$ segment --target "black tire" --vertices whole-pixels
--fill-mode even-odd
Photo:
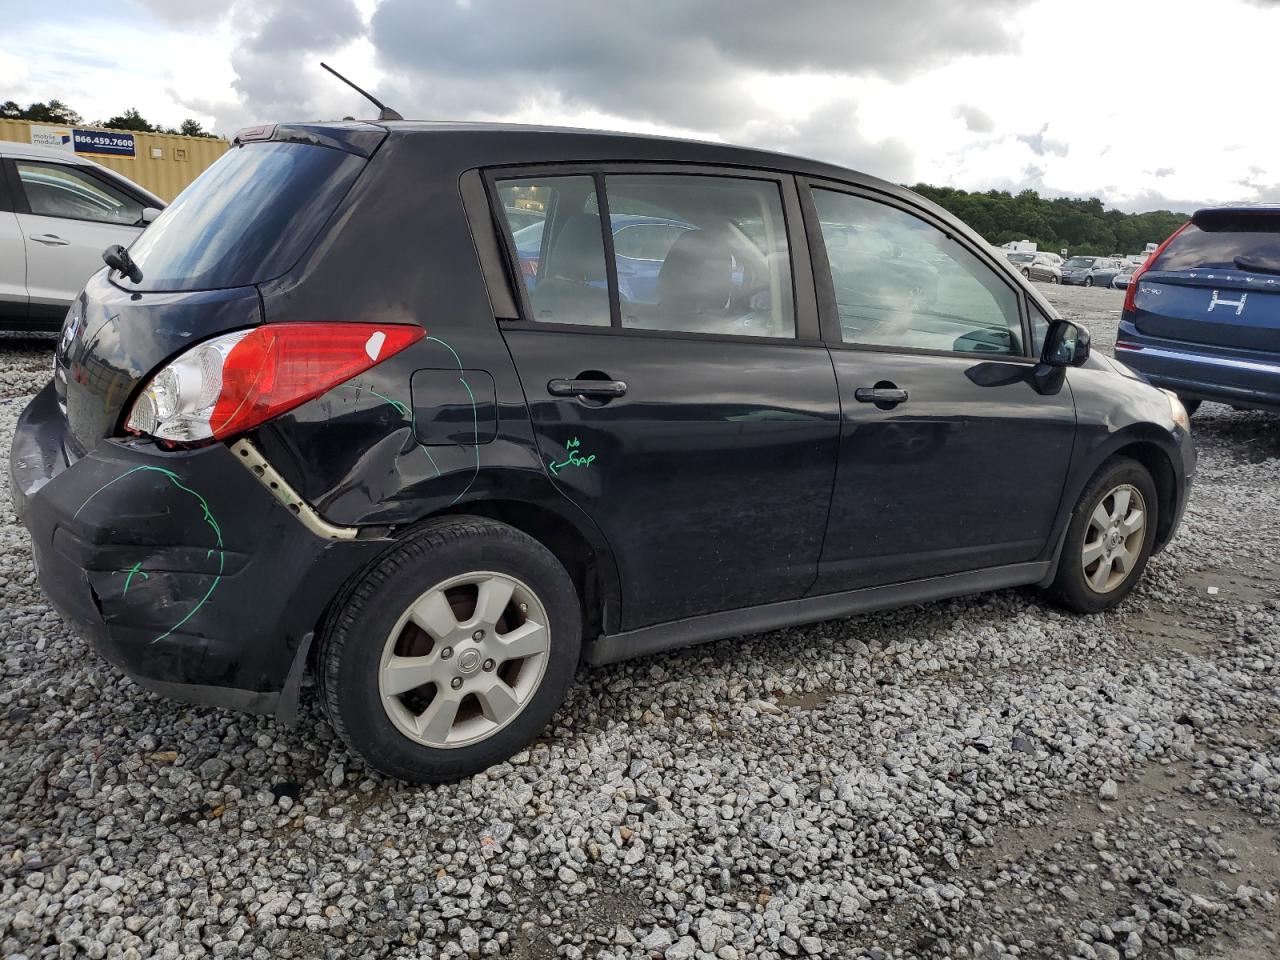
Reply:
[[[1061,280],[1059,276],[1053,275],[1050,279],[1051,283],[1056,284],[1060,284]]]
[[[353,753],[384,774],[415,783],[447,782],[474,774],[508,758],[541,733],[562,703],[579,663],[582,634],[580,602],[571,578],[554,555],[540,543],[508,525],[478,517],[448,517],[425,524],[372,564],[335,602],[322,629],[317,656],[318,693],[335,730]],[[454,577],[477,571],[488,571],[513,577],[528,585],[547,612],[550,642],[547,664],[527,703],[507,724],[477,743],[451,748],[433,748],[414,741],[394,724],[382,702],[378,678],[384,646],[401,616],[427,590]]]
[[[1031,279],[1030,271],[1027,269],[1022,269],[1021,272],[1023,277],[1027,279]]]
[[[1055,579],[1046,591],[1053,600],[1071,611],[1088,614],[1111,610],[1124,600],[1141,578],[1153,547],[1159,519],[1159,504],[1155,484],[1146,468],[1129,457],[1117,456],[1107,461],[1085,487],[1073,512],[1062,548]],[[1092,512],[1120,484],[1131,484],[1142,495],[1147,516],[1142,545],[1135,563],[1122,583],[1105,593],[1096,591],[1086,579],[1082,554]]]
[[[1179,396],[1179,398],[1187,413],[1188,417],[1194,416],[1200,407],[1202,402],[1200,399],[1193,399]]]
[[[1090,287],[1094,286],[1092,277],[1086,277],[1083,283],[1084,287]]]

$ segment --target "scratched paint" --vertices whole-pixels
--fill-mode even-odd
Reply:
[[[560,462],[551,462],[548,467],[554,475],[558,476],[560,471],[568,467],[587,468],[597,459],[595,454],[585,455],[581,452],[579,439],[575,437],[568,441],[565,445],[567,455],[566,459]]]
[[[195,499],[202,511],[204,521],[213,531],[216,543],[215,547],[206,552],[206,556],[211,556],[216,551],[218,555],[218,572],[208,590],[183,617],[150,642],[156,643],[170,636],[194,617],[196,613],[206,605],[220,582],[225,568],[225,552],[220,526],[213,514],[206,499],[198,492],[182,483],[177,474],[170,470],[152,465],[140,465],[128,470],[104,484],[88,496],[76,511],[72,518],[77,517],[93,499],[108,488],[132,475],[144,472],[152,472],[160,474],[169,480],[176,488]],[[126,592],[133,573],[140,572],[140,564],[136,564],[125,586]]]

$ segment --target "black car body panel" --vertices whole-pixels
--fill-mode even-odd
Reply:
[[[1032,308],[1052,318],[1053,310],[965,225],[902,187],[815,162],[719,145],[625,135],[515,127],[393,122],[382,125],[296,125],[260,131],[317,149],[360,149],[368,163],[290,270],[255,286],[212,291],[144,292],[99,273],[80,298],[86,322],[65,331],[58,362],[70,385],[40,393],[19,423],[11,460],[15,501],[32,534],[42,583],[58,608],[124,669],[175,696],[288,712],[304,646],[334,594],[409,527],[445,513],[481,514],[516,525],[551,547],[580,586],[592,660],[601,661],[759,628],[991,587],[1040,582],[1051,575],[1070,511],[1089,477],[1116,451],[1137,452],[1166,474],[1159,546],[1167,542],[1183,506],[1195,455],[1163,395],[1096,356],[1039,393],[1036,357],[849,349],[830,336],[829,276],[808,250],[821,242],[821,227],[802,204],[807,179],[833,182],[903,206],[957,237],[1016,293],[1028,344]],[[586,163],[595,171],[627,163],[655,170],[746,172],[778,182],[786,207],[797,336],[793,339],[578,329],[526,320],[485,178],[521,167],[573,170]],[[421,325],[427,336],[387,360],[250,431],[246,437],[303,505],[341,534],[320,536],[224,443],[177,451],[120,433],[127,404],[155,369],[197,340],[246,326],[313,321]],[[603,401],[553,396],[548,381],[582,377],[623,380],[626,395]],[[851,392],[883,378],[902,382],[912,399],[894,411],[852,401]]]

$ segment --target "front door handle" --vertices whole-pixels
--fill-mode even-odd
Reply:
[[[905,402],[908,398],[907,390],[883,387],[863,388],[855,389],[855,398],[858,402],[881,404],[895,404]]]
[[[32,235],[30,239],[45,245],[56,246],[69,245],[70,241],[65,240],[55,234],[47,234]]]
[[[624,396],[628,386],[624,381],[588,379],[553,379],[547,383],[548,394],[559,397],[579,397],[614,398]]]

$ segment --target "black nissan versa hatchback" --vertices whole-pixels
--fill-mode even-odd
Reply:
[[[545,728],[582,658],[597,664],[713,639],[977,591],[1038,583],[1072,611],[1101,612],[1120,602],[1179,525],[1195,458],[1182,405],[1090,348],[1087,331],[1061,320],[974,232],[909,190],[829,165],[724,145],[584,131],[398,121],[263,126],[246,131],[126,252],[116,250],[67,313],[51,382],[21,415],[10,459],[16,507],[31,533],[40,582],[57,609],[138,683],[176,698],[293,716],[307,667],[335,729],[372,767],[412,781],[464,776],[506,758]]]

